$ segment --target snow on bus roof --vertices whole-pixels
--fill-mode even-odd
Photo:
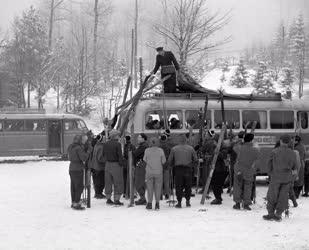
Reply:
[[[30,114],[25,114],[21,113],[17,114],[18,113],[10,114],[0,113],[0,119],[83,119],[83,118],[77,115],[71,114],[36,114],[38,113]]]

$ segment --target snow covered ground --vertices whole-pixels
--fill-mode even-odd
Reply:
[[[301,198],[297,209],[291,208],[291,216],[280,223],[263,221],[262,216],[266,212],[263,198],[267,190],[267,186],[258,186],[257,193],[257,203],[250,212],[236,211],[231,208],[233,204],[232,199],[224,193],[223,206],[214,207],[209,205],[209,200],[205,206],[199,205],[200,195],[192,199],[192,207],[178,210],[162,202],[160,211],[146,211],[144,207],[109,207],[105,204],[105,200],[93,200],[92,208],[85,211],[73,211],[70,206],[68,162],[41,161],[18,164],[0,164],[0,184],[1,188],[0,217],[0,249],[29,249],[33,250],[52,249],[126,249],[139,250],[208,249],[281,249],[309,249],[308,227],[309,223],[309,199]],[[207,211],[198,211],[205,208]],[[125,200],[125,205],[129,204]]]

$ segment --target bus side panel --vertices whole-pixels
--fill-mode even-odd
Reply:
[[[3,143],[0,143],[0,156],[8,156],[39,155],[47,155],[47,139],[46,132],[34,132],[36,133],[28,132],[7,132],[2,135],[2,139]]]
[[[256,163],[256,168],[258,172],[256,173],[259,175],[267,175],[268,173],[268,164],[270,157],[271,151],[274,149],[270,147],[260,147],[260,154],[258,159]]]

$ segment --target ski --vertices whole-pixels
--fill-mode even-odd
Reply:
[[[219,138],[219,140],[216,147],[212,161],[210,170],[209,175],[206,182],[203,194],[201,200],[200,204],[204,205],[205,201],[208,191],[213,174],[217,160],[218,156],[220,152],[221,146],[224,139],[224,137],[226,130],[226,125],[224,124],[223,123]]]

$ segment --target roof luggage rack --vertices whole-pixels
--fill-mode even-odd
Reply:
[[[282,101],[281,93],[275,93],[274,95],[266,96],[257,95],[249,94],[238,94],[240,95],[234,94],[228,94],[224,93],[223,96],[225,100],[238,100],[259,101]],[[204,99],[206,94],[207,93],[165,93],[165,98],[173,98],[192,99]],[[219,94],[208,93],[209,100],[210,99],[214,99],[218,100],[221,96],[220,92]],[[162,98],[164,94],[160,93],[155,93],[153,97],[154,98]]]
[[[45,109],[27,108],[8,107],[7,107],[3,108],[0,108],[0,113],[5,114],[45,114],[46,112],[46,110]]]

